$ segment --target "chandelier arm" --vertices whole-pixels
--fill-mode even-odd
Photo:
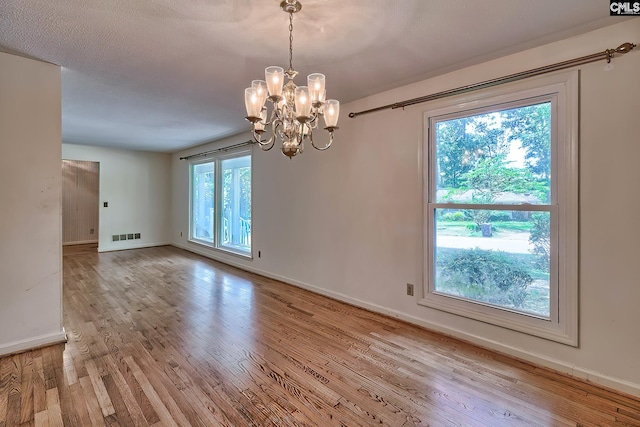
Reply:
[[[317,113],[312,115],[312,119],[308,122],[310,130],[318,128],[319,120],[319,116]]]
[[[278,109],[276,108],[276,104],[274,103],[271,115],[270,116],[268,121],[264,123],[265,127],[271,125],[276,121],[280,119],[278,112]],[[267,109],[266,105],[265,107],[264,105],[264,109]]]
[[[277,120],[273,122],[272,128],[272,132],[271,137],[267,140],[262,140],[261,135],[254,130],[253,134],[255,142],[258,144],[263,151],[269,151],[275,145],[276,137],[276,130],[279,125]]]
[[[273,143],[272,139],[271,137],[268,141],[262,139],[262,135],[261,133],[254,130],[253,133],[253,141],[261,147],[266,146],[272,143]]]
[[[304,131],[304,127],[307,125],[304,123],[302,123],[299,131],[296,136],[298,146],[302,146],[304,138],[305,138]]]
[[[271,144],[269,145],[264,145],[260,144],[260,147],[262,151],[268,151],[272,149],[275,145],[275,139],[272,138],[271,140]]]
[[[316,145],[313,138],[313,133],[311,130],[309,133],[309,138],[311,143],[314,148],[320,151],[324,151],[328,149],[332,144],[334,137],[334,133],[333,131],[329,131],[329,141],[324,147],[320,147],[316,146]]]

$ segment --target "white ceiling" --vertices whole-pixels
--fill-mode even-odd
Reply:
[[[0,49],[62,65],[63,142],[170,152],[248,130],[244,109],[243,90],[254,79],[263,79],[266,65],[288,66],[288,15],[281,11],[278,0],[0,0]],[[312,71],[327,75],[327,96],[343,103],[440,73],[621,21],[609,15],[607,1],[597,0],[302,0],[303,10],[294,16],[294,67],[301,73],[296,80],[300,85]],[[349,120],[344,113],[340,120]]]

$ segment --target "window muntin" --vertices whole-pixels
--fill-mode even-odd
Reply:
[[[425,113],[425,236],[424,293],[420,304],[485,322],[575,346],[577,342],[577,330],[578,172],[577,168],[578,100],[578,72],[569,72],[476,93],[459,101]],[[438,136],[456,129],[463,139],[479,129],[485,134],[491,134],[500,150],[472,151],[474,144],[460,148],[438,140]],[[454,175],[451,157],[457,148],[458,169],[462,169],[462,157],[474,166],[482,160],[480,171],[468,168]],[[489,178],[496,172],[507,177],[496,189]],[[502,241],[488,246],[484,243],[497,235]],[[507,123],[517,123],[519,128],[500,129]],[[511,292],[492,292],[501,287]],[[505,284],[511,274],[513,286]],[[459,183],[450,184],[455,175]],[[529,274],[521,274],[524,266]],[[463,240],[458,236],[468,232]]]
[[[251,170],[251,151],[246,151],[227,153],[202,161],[192,163],[190,167],[191,206],[190,213],[190,240],[194,242],[242,255],[251,255],[251,189],[252,185]]]

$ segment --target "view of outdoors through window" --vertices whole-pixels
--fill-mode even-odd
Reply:
[[[220,244],[244,251],[249,251],[251,242],[251,156],[244,156],[223,160],[221,164],[222,178],[222,210],[223,215],[221,228]]]
[[[214,162],[193,165],[192,176],[193,181],[192,186],[192,238],[204,241],[213,244],[214,216]]]
[[[434,232],[434,288],[436,292],[545,317],[550,317],[551,141],[551,102],[542,103],[504,110],[435,121],[435,168],[436,188],[431,197]],[[465,208],[472,203],[473,208]]]
[[[201,243],[215,247],[243,253],[250,253],[251,249],[251,155],[238,155],[234,157],[230,157],[192,165],[192,185],[191,238]],[[220,181],[216,189],[216,166]]]

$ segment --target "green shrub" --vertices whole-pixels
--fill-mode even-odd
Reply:
[[[489,221],[498,222],[502,221],[503,222],[511,221],[512,219],[511,215],[509,212],[501,211],[492,211],[489,218]]]
[[[453,220],[454,221],[464,221],[465,219],[465,215],[463,212],[459,211],[456,212],[452,214]]]
[[[533,252],[536,257],[537,265],[539,268],[548,273],[550,269],[549,261],[550,259],[550,215],[547,213],[534,213],[531,218],[533,223],[530,234],[529,241],[533,246]]]
[[[448,212],[441,215],[440,216],[439,220],[446,221],[451,222],[449,221],[454,221],[453,216],[453,214]]]
[[[445,221],[451,221],[449,222],[458,221],[464,221],[466,218],[464,213],[460,211],[455,211],[457,212],[447,212],[441,215],[439,219]]]
[[[437,260],[437,289],[456,295],[502,306],[510,306],[521,308],[527,296],[527,288],[534,280],[526,267],[504,252],[479,249],[464,249],[438,254]]]

